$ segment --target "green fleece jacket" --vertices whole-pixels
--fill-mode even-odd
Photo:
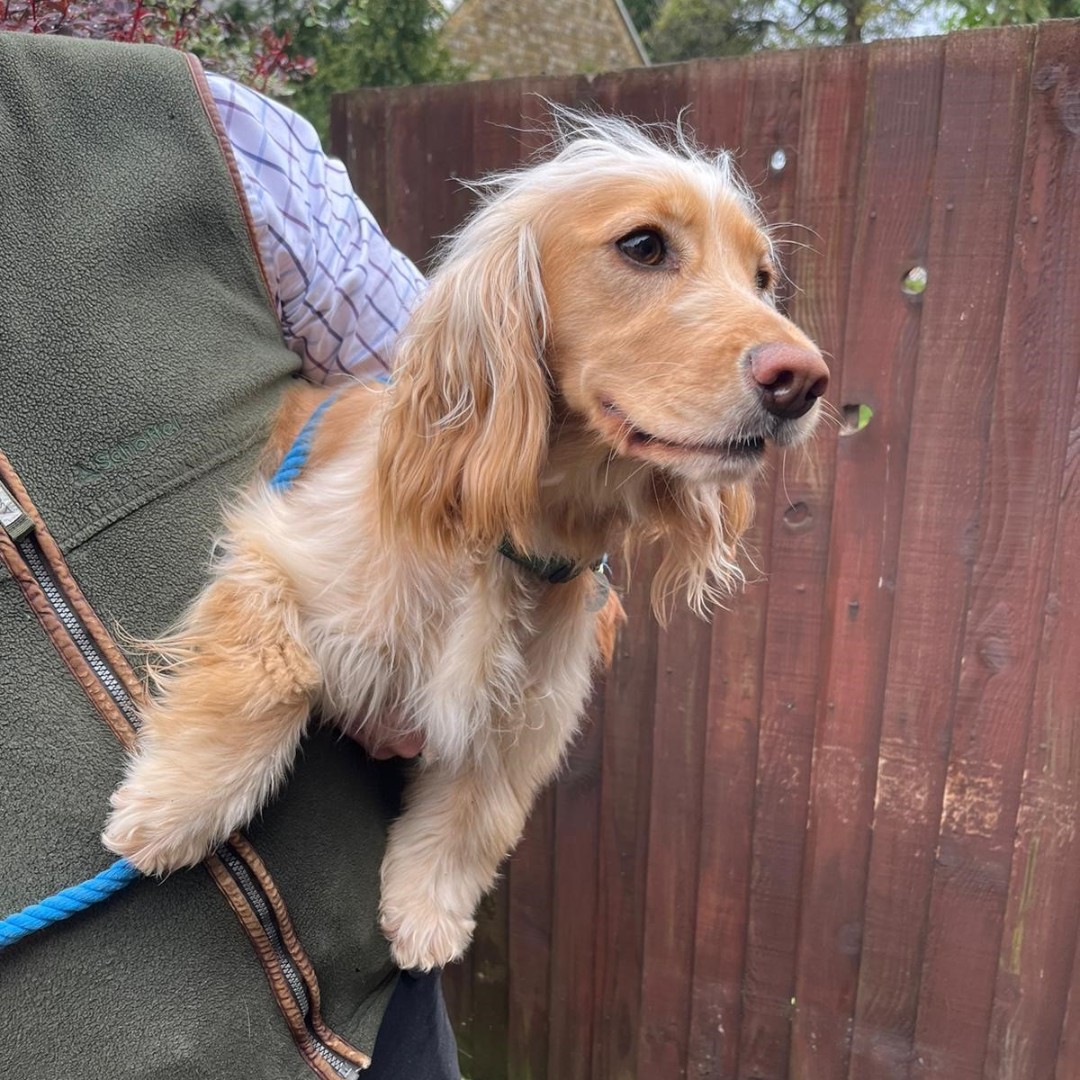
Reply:
[[[279,397],[298,364],[284,345],[264,286],[243,203],[194,65],[173,51],[0,33],[0,447],[10,463],[8,479],[34,508],[104,625],[143,638],[164,629],[202,585],[222,501],[249,476]],[[274,918],[304,985],[291,987],[248,904],[248,932],[205,868],[137,883],[105,904],[0,952],[0,1076],[44,1080],[176,1080],[353,1075],[371,1045],[396,976],[377,926],[377,888],[386,824],[398,804],[400,776],[370,762],[353,745],[318,735],[309,741],[287,790],[247,834],[270,873],[289,915]],[[110,794],[122,774],[123,750],[29,606],[16,551],[9,543],[0,569],[0,915],[99,872],[113,860],[98,842]]]

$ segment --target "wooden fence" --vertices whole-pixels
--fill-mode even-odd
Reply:
[[[832,400],[848,422],[819,436],[807,462],[777,464],[764,481],[753,543],[765,574],[709,626],[686,615],[661,635],[646,612],[648,566],[640,568],[627,599],[632,621],[563,781],[541,801],[501,887],[486,904],[471,956],[445,976],[470,1080],[703,1077],[748,1080],[1078,1080],[1080,1076],[1080,835],[1080,399],[1080,23],[1055,21],[1041,26],[630,71],[611,75],[358,92],[335,100],[333,137],[357,187],[398,245],[420,261],[470,203],[452,179],[514,164],[537,145],[541,99],[593,104],[652,121],[685,107],[702,142],[734,148],[768,215],[790,241],[791,313],[833,358]],[[901,287],[913,267],[925,269],[925,289]]]

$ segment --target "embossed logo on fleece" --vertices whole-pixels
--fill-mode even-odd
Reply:
[[[180,432],[182,426],[179,420],[170,419],[154,425],[131,437],[99,451],[76,466],[78,483],[89,483],[99,479],[117,469],[128,465],[139,458],[155,452],[166,442]]]

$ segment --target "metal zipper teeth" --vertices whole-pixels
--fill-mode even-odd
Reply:
[[[256,915],[303,1016],[308,1032],[311,1048],[347,1080],[356,1080],[360,1071],[323,1043],[312,1029],[310,1000],[302,979],[284,945],[277,922],[267,903],[259,885],[254,879],[248,866],[231,845],[223,844],[215,851]]]
[[[140,722],[136,707],[121,680],[101,653],[71,606],[49,567],[32,532],[18,539],[16,546],[50,605],[84,660],[131,726],[137,730]],[[309,1048],[322,1058],[345,1080],[356,1080],[360,1071],[329,1048],[312,1030],[310,1015],[310,1000],[301,977],[283,944],[276,921],[246,864],[229,845],[222,845],[217,852],[256,915],[273,950],[279,966],[304,1017]]]
[[[53,576],[33,534],[28,534],[15,544],[54,612],[60,620],[72,641],[103,687],[131,726],[138,731],[140,721],[136,707],[120,679],[99,651],[78,616],[70,606],[61,588]]]

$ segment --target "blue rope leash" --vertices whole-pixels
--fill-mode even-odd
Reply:
[[[120,859],[91,879],[61,891],[0,920],[0,950],[48,926],[71,917],[108,898],[143,875],[125,859]],[[301,472],[309,455],[315,430],[322,415],[334,399],[334,395],[326,399],[316,408],[302,428],[269,482],[274,491],[283,491],[289,488]]]
[[[0,920],[0,949],[7,947],[20,939],[45,927],[68,918],[111,896],[143,875],[125,859],[120,859],[93,878],[57,893]]]

